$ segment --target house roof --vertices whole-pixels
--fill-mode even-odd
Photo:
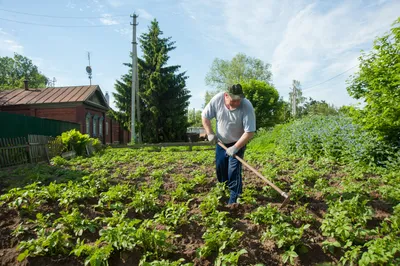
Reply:
[[[0,91],[0,106],[21,105],[44,104],[57,103],[61,103],[84,102],[89,100],[92,95],[93,95],[99,90],[102,100],[108,105],[100,88],[98,85],[93,85],[89,86],[83,86],[61,87],[56,87],[28,89],[18,89],[6,90]]]

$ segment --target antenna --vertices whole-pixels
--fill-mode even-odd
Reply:
[[[57,81],[55,77],[54,76],[52,80],[48,80],[47,85],[47,87],[55,87],[55,85],[56,81]]]
[[[91,84],[92,74],[92,69],[90,63],[90,52],[87,52],[88,56],[89,65],[86,67],[86,71],[88,75],[90,82],[90,86],[92,83]]]

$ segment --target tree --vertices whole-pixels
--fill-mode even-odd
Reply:
[[[243,53],[239,53],[231,60],[225,60],[217,58],[213,62],[210,70],[207,74],[205,79],[207,86],[213,86],[220,91],[225,89],[229,86],[236,83],[243,83],[250,82],[250,80],[257,80],[262,81],[266,83],[270,83],[272,76],[270,69],[270,64],[265,63],[259,59],[247,56]]]
[[[205,95],[204,100],[203,108],[205,108],[205,107],[216,94],[218,94],[218,91],[206,91]]]
[[[304,107],[303,105],[301,116],[310,115],[336,115],[338,114],[338,110],[334,106],[327,103],[324,100],[320,101],[315,100],[310,97],[306,102],[305,100]]]
[[[282,104],[283,105],[281,110],[279,112],[279,119],[280,123],[289,121],[291,117],[291,112],[290,105],[289,103],[285,101],[281,98]]]
[[[306,98],[302,96],[302,94],[301,85],[299,81],[295,80],[293,80],[293,84],[290,92],[289,93],[289,104],[290,110],[293,110],[291,113],[292,117],[299,117],[303,111],[303,106],[301,105],[305,102]],[[293,113],[294,110],[293,107],[293,103],[295,104],[295,108],[296,114]],[[292,99],[295,98],[295,100]]]
[[[366,129],[371,130],[377,133],[384,139],[390,142],[398,144],[400,136],[400,77],[399,73],[400,65],[400,17],[393,24],[390,32],[381,37],[376,38],[374,42],[373,49],[367,53],[363,52],[359,58],[359,71],[348,80],[349,85],[347,89],[350,95],[356,99],[360,99],[364,100],[365,104],[364,108],[356,112],[352,111],[352,116]]]
[[[44,75],[40,73],[37,66],[33,64],[30,59],[19,54],[15,53],[13,58],[9,57],[0,57],[0,90],[20,88],[24,88],[24,80],[29,80],[29,87],[34,88],[38,88],[45,87],[48,82],[48,78]]]
[[[131,93],[131,84],[132,86],[131,73],[131,67],[129,72],[129,73],[122,76],[121,81],[117,80],[114,86],[116,93],[112,93],[115,99],[115,104],[119,111],[110,110],[109,115],[119,122],[125,129],[129,129],[131,126],[131,98],[132,100]],[[123,64],[130,67],[132,66],[130,64]]]
[[[243,91],[246,97],[252,104],[255,110],[257,128],[269,128],[282,121],[282,115],[284,111],[284,103],[282,99],[280,99],[278,91],[271,85],[263,81],[255,80],[251,80],[248,82],[243,84]]]
[[[202,112],[201,110],[197,110],[193,109],[188,111],[188,121],[190,126],[195,127],[202,127],[202,118],[201,116]]]
[[[338,114],[346,116],[351,116],[351,113],[354,108],[354,106],[348,106],[345,105],[341,106],[338,110]]]
[[[139,37],[140,44],[143,54],[143,58],[138,58],[139,93],[141,116],[141,124],[136,124],[137,127],[141,127],[143,142],[177,141],[186,139],[186,131],[188,124],[187,111],[190,95],[188,89],[186,89],[186,81],[187,77],[185,72],[177,73],[180,68],[178,65],[172,66],[166,66],[169,58],[168,53],[176,48],[170,37],[166,38],[160,37],[163,33],[160,29],[157,20],[152,20],[148,33],[144,33]],[[116,119],[125,125],[129,126],[131,117],[131,69],[128,74],[122,76],[120,81],[117,81],[115,85],[116,93],[113,93],[116,101],[116,106],[120,109],[115,114]],[[130,63],[124,64],[131,67]]]

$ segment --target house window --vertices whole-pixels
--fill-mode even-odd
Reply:
[[[99,120],[99,136],[103,136],[103,122],[104,118],[102,116]]]
[[[97,133],[98,125],[98,117],[96,114],[93,118],[93,137],[96,137],[98,132]]]
[[[108,136],[109,132],[109,123],[110,122],[106,121],[106,136]]]
[[[90,121],[91,117],[90,113],[87,113],[86,118],[86,135],[87,133],[90,137]]]

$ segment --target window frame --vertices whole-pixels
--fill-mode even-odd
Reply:
[[[94,115],[93,118],[93,122],[92,124],[93,128],[93,132],[92,132],[93,137],[97,137],[98,135],[98,122],[99,118],[98,115]]]
[[[86,134],[89,134],[87,135],[91,136],[91,121],[90,121],[92,117],[93,116],[89,113],[91,112],[87,112],[85,119],[85,128],[86,126],[85,130]]]
[[[99,120],[99,127],[98,125],[99,129],[99,136],[101,136],[102,138],[103,134],[103,125],[104,117],[100,117]]]

